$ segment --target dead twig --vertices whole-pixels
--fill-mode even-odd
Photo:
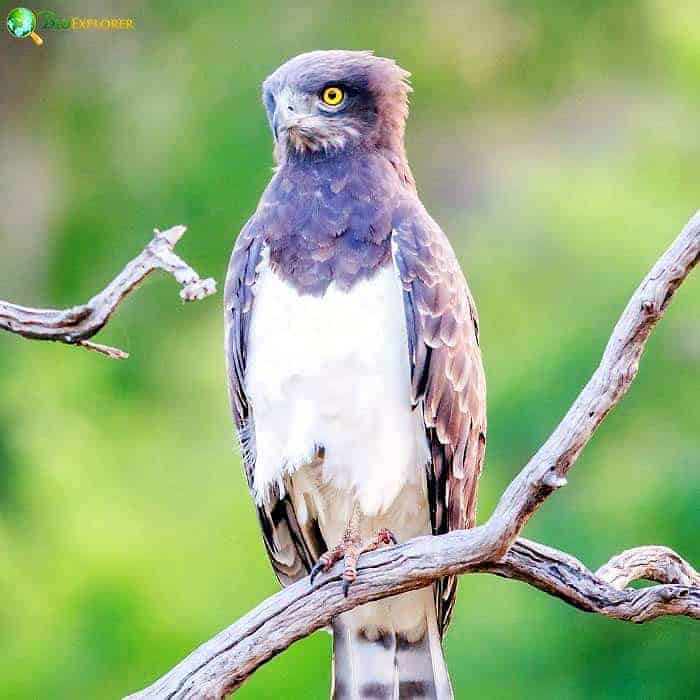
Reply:
[[[88,340],[102,329],[116,308],[137,285],[153,271],[159,269],[171,274],[182,287],[179,294],[183,301],[193,301],[207,297],[216,291],[215,281],[211,278],[201,279],[197,273],[174,252],[174,247],[186,230],[185,226],[179,225],[162,232],[155,229],[153,238],[142,252],[127,264],[120,274],[105,288],[85,304],[67,309],[43,309],[26,307],[0,300],[0,328],[27,338],[60,342],[71,345],[77,345],[97,352],[113,359],[125,359],[129,354],[116,348],[92,342]]]

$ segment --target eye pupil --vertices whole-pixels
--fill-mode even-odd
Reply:
[[[325,103],[329,105],[334,106],[338,105],[342,102],[344,95],[342,89],[335,87],[328,87],[323,91],[322,98]]]

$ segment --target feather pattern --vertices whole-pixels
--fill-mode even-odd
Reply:
[[[226,333],[225,341],[230,402],[238,431],[245,473],[249,487],[252,491],[255,469],[256,454],[255,441],[255,427],[248,397],[245,390],[248,336],[254,297],[253,289],[262,252],[263,242],[251,220],[240,233],[233,251],[228,270],[224,299],[225,303]],[[265,545],[274,570],[282,585],[287,585],[306,575],[313,563],[327,547],[317,528],[306,528],[302,534],[288,491],[283,495],[273,493],[270,499],[256,506]]]
[[[403,287],[414,405],[421,406],[431,455],[428,471],[428,486],[433,534],[471,527],[475,524],[478,480],[482,468],[486,438],[486,389],[479,345],[479,329],[477,312],[470,292],[448,239],[424,209],[417,197],[409,196],[398,206],[393,219],[393,254]],[[455,598],[457,578],[449,577],[439,581],[434,588],[440,633],[447,629]]]

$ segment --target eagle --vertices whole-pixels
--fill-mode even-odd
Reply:
[[[394,61],[366,51],[327,50],[304,53],[284,63],[263,82],[262,98],[274,139],[275,168],[257,208],[236,239],[229,265],[225,291],[225,344],[230,401],[240,441],[245,472],[272,567],[283,587],[308,575],[320,575],[342,559],[344,592],[357,577],[357,562],[362,553],[393,542],[473,526],[486,439],[485,380],[479,343],[479,323],[474,301],[448,239],[420,202],[404,145],[411,75]],[[363,605],[333,619],[333,698],[452,698],[452,689],[441,646],[455,600],[456,577],[445,577],[430,587]]]

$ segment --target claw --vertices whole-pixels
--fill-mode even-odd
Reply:
[[[381,528],[373,538],[363,544],[360,540],[358,532],[349,525],[343,538],[339,544],[322,555],[312,568],[310,572],[310,582],[312,586],[319,573],[329,571],[337,561],[344,560],[345,564],[342,581],[342,590],[344,597],[348,596],[350,587],[357,577],[357,562],[362,553],[373,551],[382,545],[397,544],[397,538],[388,528]]]
[[[319,560],[312,568],[310,574],[310,584],[313,585],[315,579],[320,572],[324,570],[325,566],[323,561]]]

